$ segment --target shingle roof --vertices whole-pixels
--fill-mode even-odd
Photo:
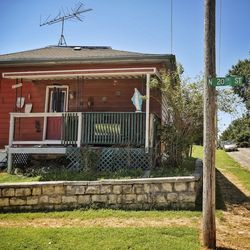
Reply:
[[[112,49],[111,47],[99,46],[50,46],[48,47],[20,52],[8,54],[0,55],[0,64],[4,65],[5,64],[23,63],[34,62],[45,62],[58,61],[58,62],[67,60],[68,61],[94,61],[117,60],[124,60],[133,59],[137,60],[150,59],[160,59],[164,60],[174,57],[173,55],[159,54],[149,54],[133,52],[117,50]]]

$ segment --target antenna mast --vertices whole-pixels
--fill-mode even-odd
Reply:
[[[83,3],[79,3],[77,7],[73,9],[72,8],[70,12],[68,9],[66,15],[63,9],[62,11],[63,13],[62,15],[61,10],[55,18],[49,20],[50,15],[42,24],[40,21],[40,26],[50,25],[61,22],[62,24],[60,39],[59,38],[58,46],[67,46],[66,41],[64,35],[64,23],[67,19],[68,20],[84,21],[80,18],[82,18],[82,14],[85,12],[92,11],[92,9],[91,8],[87,9],[84,9],[84,7]]]

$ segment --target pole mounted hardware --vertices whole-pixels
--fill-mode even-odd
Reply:
[[[49,20],[50,16],[46,18],[44,22],[41,22],[41,19],[40,22],[40,26],[51,25],[62,22],[61,23],[61,33],[60,38],[58,44],[58,46],[67,46],[67,45],[64,34],[64,22],[67,20],[83,21],[82,18],[83,18],[82,14],[86,12],[92,11],[92,9],[91,8],[87,9],[84,9],[84,5],[83,3],[79,3],[76,7],[71,9],[71,11],[67,10],[66,12],[62,9],[55,18]]]

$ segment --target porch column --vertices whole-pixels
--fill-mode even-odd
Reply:
[[[8,153],[7,151],[8,155],[8,159],[7,172],[10,173],[11,173],[12,169],[12,154],[10,152],[10,147],[11,147],[13,143],[14,131],[14,116],[11,112],[10,114],[10,121],[9,136],[9,140]]]
[[[150,112],[149,114],[150,110],[149,111],[150,103],[150,74],[147,74],[146,77],[146,123],[145,140],[145,146],[146,152],[148,152],[149,146],[149,134]]]
[[[77,147],[81,147],[82,130],[82,113],[80,112],[77,113],[78,117],[78,125],[77,140]]]

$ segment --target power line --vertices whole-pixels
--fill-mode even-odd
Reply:
[[[170,16],[170,37],[171,35],[170,41],[171,39],[170,43],[171,49],[171,53],[172,55],[173,45],[173,1],[171,0],[170,5],[171,5],[170,8],[170,13],[171,11]]]

